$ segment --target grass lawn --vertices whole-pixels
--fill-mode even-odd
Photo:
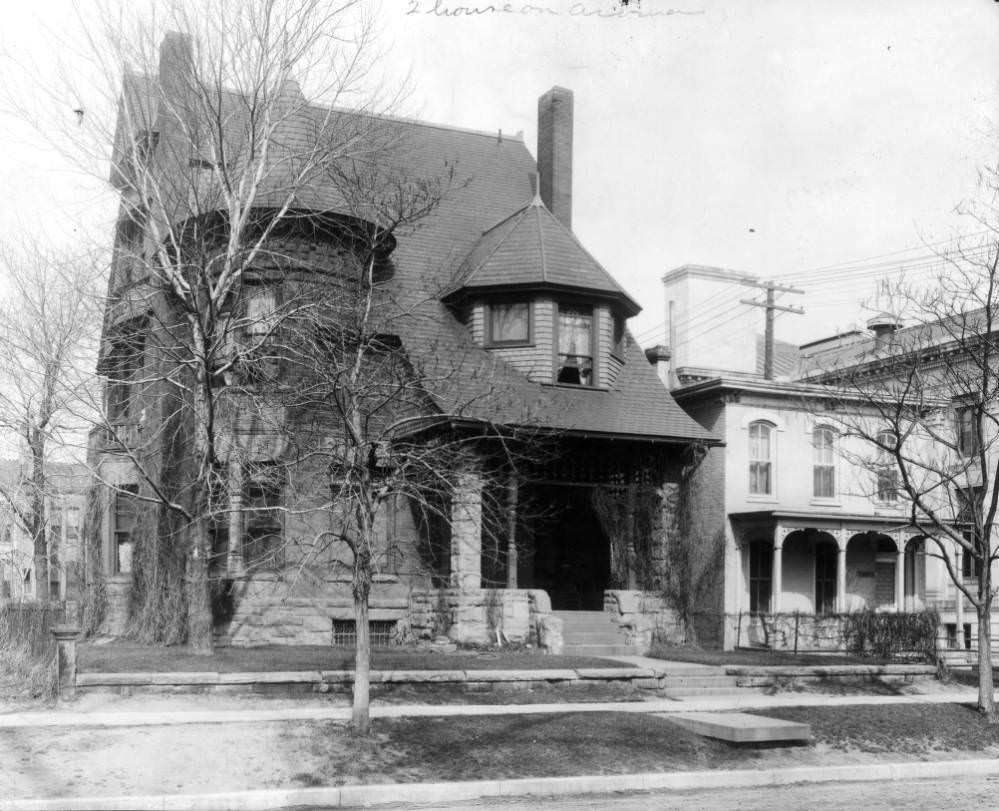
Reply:
[[[786,766],[796,761],[822,763],[823,752],[896,754],[917,757],[952,752],[979,752],[999,745],[999,725],[988,725],[972,707],[959,705],[899,705],[878,707],[788,708],[766,714],[811,724],[815,746],[772,749],[733,746],[688,732],[659,716],[624,713],[389,719],[375,720],[369,739],[356,738],[342,725],[329,725],[310,740],[320,768],[292,777],[305,785],[341,782],[374,782],[372,774],[391,781],[499,779],[513,777]]]
[[[811,666],[834,665],[870,665],[887,664],[888,660],[842,654],[794,653],[761,649],[741,649],[730,651],[704,650],[689,647],[658,645],[649,653],[651,657],[671,661],[686,662],[719,666]]]
[[[792,721],[798,721],[811,724],[813,741],[833,748],[870,752],[925,754],[953,751],[979,752],[999,745],[999,724],[990,724],[971,704],[941,704],[937,705],[899,704],[877,706],[772,708],[766,715]]]
[[[205,671],[230,673],[241,672],[328,670],[353,670],[354,650],[322,646],[266,646],[250,648],[219,648],[210,656],[194,656],[182,647],[146,646],[126,643],[86,644],[78,646],[78,667],[81,672],[187,672]],[[372,649],[371,666],[373,670],[521,670],[628,667],[627,663],[593,657],[555,656],[542,653],[470,652],[443,653],[403,647],[388,647]]]

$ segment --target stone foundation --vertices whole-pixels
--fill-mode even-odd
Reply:
[[[525,590],[497,589],[465,589],[449,588],[414,590],[410,598],[409,618],[412,635],[418,640],[432,640],[443,635],[460,644],[489,644],[526,643],[531,641],[532,631],[530,594]]]
[[[685,635],[674,611],[667,606],[662,596],[654,593],[637,590],[606,590],[604,597],[604,611],[609,612],[625,633],[626,642],[639,655],[649,654],[654,639],[669,644],[684,644]]]
[[[277,573],[256,573],[233,583],[235,611],[226,629],[232,646],[285,645],[332,645],[332,620],[354,621],[353,599],[349,580],[305,581],[301,578],[286,578]],[[375,580],[369,600],[369,620],[374,621],[397,621],[397,633],[403,638],[408,632],[409,586],[393,579]]]
[[[101,635],[119,637],[125,634],[128,621],[128,609],[132,583],[131,574],[109,575],[105,582],[105,586],[107,602],[104,616],[99,631]]]

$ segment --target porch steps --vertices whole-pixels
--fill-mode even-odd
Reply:
[[[585,656],[608,656],[633,654],[634,650],[626,644],[624,635],[608,613],[603,611],[554,611],[553,615],[562,620],[564,645],[563,654]]]

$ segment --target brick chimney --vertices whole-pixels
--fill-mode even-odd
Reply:
[[[166,33],[160,47],[159,58],[159,78],[165,97],[175,100],[186,97],[190,88],[193,69],[193,40],[189,34],[171,31]]]
[[[572,184],[573,94],[571,90],[556,86],[540,97],[538,104],[538,129],[537,166],[540,179],[540,195],[545,205],[566,228],[571,228]]]

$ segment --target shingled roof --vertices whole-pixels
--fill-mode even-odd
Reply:
[[[440,203],[415,225],[397,233],[397,246],[392,256],[391,298],[406,305],[390,321],[416,367],[427,372],[423,379],[436,381],[428,393],[446,414],[510,424],[523,423],[574,433],[674,442],[716,439],[678,407],[632,339],[628,339],[627,361],[610,389],[556,386],[535,382],[477,344],[446,302],[455,289],[543,285],[586,293],[616,302],[628,316],[641,309],[559,221],[534,196],[531,180],[538,168],[522,139],[391,117],[379,117],[303,104],[284,118],[274,137],[275,168],[264,179],[256,205],[285,204],[289,190],[287,157],[332,125],[350,139],[377,130],[378,149],[352,159],[389,176],[418,182],[450,177]],[[346,199],[329,176],[294,190],[294,208],[372,218],[376,213],[361,210],[364,201]],[[136,92],[151,92],[153,87],[131,76]],[[228,118],[238,130],[240,115]]]
[[[456,295],[472,291],[496,290],[514,286],[521,289],[553,288],[598,294],[617,301],[629,317],[635,315],[642,310],[580,243],[574,234],[559,221],[545,206],[537,193],[531,202],[485,231],[463,264],[458,277]]]

